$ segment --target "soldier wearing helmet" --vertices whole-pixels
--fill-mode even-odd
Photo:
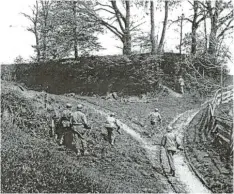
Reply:
[[[117,131],[120,135],[121,134],[119,130],[120,129],[120,125],[114,116],[116,115],[114,113],[110,113],[106,120],[106,123],[105,127],[107,130],[108,136],[108,140],[111,145],[114,145],[114,142],[116,137],[116,133]]]
[[[183,95],[184,93],[184,84],[185,86],[184,80],[180,74],[178,81],[180,87],[180,91]]]
[[[151,135],[149,136],[153,136],[156,129],[158,131],[160,129],[162,121],[161,115],[160,114],[158,108],[155,108],[153,112],[150,113],[148,117],[150,119],[151,129],[151,133],[150,131]]]
[[[178,147],[178,149],[182,150],[182,149],[180,145],[180,140],[176,134],[171,126],[168,126],[166,130],[167,131],[165,135],[163,136],[162,141],[162,146],[165,148],[168,161],[170,168],[170,174],[173,176],[175,176],[175,167],[174,163],[173,156],[176,152]]]
[[[74,113],[73,111],[71,118],[72,122],[73,135],[75,143],[76,148],[75,149],[77,153],[78,156],[79,154],[83,155],[87,154],[87,152],[86,147],[87,149],[86,141],[84,140],[84,136],[86,133],[87,129],[91,129],[90,128],[88,125],[87,119],[86,115],[82,112],[83,106],[84,105],[79,104],[77,105],[77,109]],[[78,148],[79,146],[79,150]]]
[[[72,112],[71,111],[72,106],[69,102],[68,104],[67,102],[65,110],[62,113],[60,120],[60,125],[61,129],[59,135],[58,133],[58,137],[59,145],[62,145],[64,140],[64,133],[71,129],[71,116]]]

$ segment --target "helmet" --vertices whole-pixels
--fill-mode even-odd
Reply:
[[[170,126],[167,127],[167,132],[171,132],[173,128]]]
[[[112,117],[115,116],[115,113],[110,113],[111,118]]]
[[[83,105],[82,104],[78,104],[77,106],[77,110],[81,110],[83,107]]]
[[[158,112],[159,111],[158,108],[155,108],[155,112]]]
[[[67,103],[66,106],[66,108],[71,108],[73,106],[69,103]]]

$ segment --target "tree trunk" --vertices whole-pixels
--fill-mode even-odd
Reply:
[[[182,45],[183,31],[183,22],[184,16],[182,13],[181,17],[181,21],[180,28],[181,28],[180,31],[180,41],[179,50],[181,56],[182,53]]]
[[[39,40],[38,33],[36,28],[38,27],[36,25],[35,27],[35,32],[36,44],[37,58],[37,62],[40,62],[41,54],[40,53],[40,49]]]
[[[77,34],[77,30],[76,15],[76,3],[78,2],[74,1],[73,3],[73,7],[72,7],[74,24],[72,25],[74,25],[73,28],[73,32],[74,46],[73,44],[74,48],[74,57],[77,61],[78,57],[78,47]]]
[[[204,18],[204,28],[205,40],[204,53],[208,52],[207,51],[207,45],[208,41],[207,34],[207,29],[206,22],[206,18]]]
[[[156,47],[155,32],[155,27],[154,12],[154,2],[151,0],[150,4],[150,8],[151,22],[151,37],[150,35],[151,43],[151,48],[152,46],[151,50],[151,54],[153,55],[156,54]]]
[[[130,26],[130,2],[127,0],[126,2],[125,0],[126,8],[126,18],[125,29],[123,38],[122,43],[123,41],[123,55],[130,55],[131,53],[131,41]]]
[[[215,22],[212,22],[211,25],[211,30],[210,34],[209,41],[208,53],[212,55],[215,55],[217,46],[217,37],[216,39],[217,33],[217,28]]]
[[[47,52],[47,43],[48,27],[48,18],[50,6],[50,2],[46,1],[43,1],[41,0],[42,9],[43,15],[42,13],[43,21],[42,35],[43,43],[43,53],[42,55],[43,61],[47,60],[48,57]]]
[[[163,52],[162,51],[165,37],[167,24],[168,16],[168,7],[169,1],[167,0],[165,2],[165,15],[163,24],[163,28],[161,37],[158,48],[159,53]]]
[[[215,10],[213,14],[213,10],[211,6],[211,1],[208,1],[208,11],[210,16],[211,24],[211,29],[209,38],[209,42],[208,53],[212,55],[215,55],[217,47],[217,34],[218,26],[217,28],[218,20],[218,16],[219,16],[218,12],[220,8],[220,3],[216,0],[215,3]]]
[[[198,12],[198,1],[194,1],[193,10],[194,8],[194,14],[192,24],[192,30],[191,34],[192,38],[191,36],[192,40],[191,49],[191,54],[196,54],[197,41],[196,37],[196,33],[198,26],[197,21],[198,15],[197,10]]]
[[[38,29],[37,31],[38,25],[38,18],[39,12],[38,1],[36,1],[36,5],[35,9],[36,8],[35,12],[35,16],[34,29],[34,33],[36,41],[36,46],[37,58],[37,62],[40,62],[41,55],[40,51],[39,38]]]

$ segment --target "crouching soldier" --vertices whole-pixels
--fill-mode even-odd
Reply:
[[[110,113],[110,114],[107,118],[105,129],[106,127],[108,134],[108,140],[111,145],[114,145],[114,142],[117,134],[116,133],[117,131],[120,135],[121,134],[119,130],[120,129],[120,125],[114,117],[115,115],[114,113]]]
[[[164,136],[162,140],[162,145],[165,149],[168,161],[170,168],[170,174],[173,176],[175,176],[175,168],[173,156],[176,153],[177,149],[177,148],[181,150],[182,150],[182,148],[180,144],[180,142],[177,136],[173,131],[173,128],[170,126],[167,127],[167,132]]]
[[[73,139],[75,143],[75,149],[77,153],[77,155],[84,155],[88,154],[87,150],[87,146],[86,142],[84,138],[85,132],[86,134],[87,129],[91,129],[91,128],[88,124],[86,115],[82,112],[83,106],[80,104],[78,104],[77,109],[77,111],[73,112],[72,115],[71,122],[72,120],[72,125]]]

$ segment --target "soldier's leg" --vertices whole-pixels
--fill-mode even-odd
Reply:
[[[63,145],[64,139],[64,134],[60,132],[59,134],[58,132],[58,143],[59,145]]]
[[[184,94],[184,88],[182,84],[181,87],[181,93]]]
[[[114,142],[116,137],[116,133],[113,131],[112,130],[111,139],[111,145],[114,145]]]
[[[111,138],[112,134],[112,130],[109,128],[107,128],[108,136],[107,135],[108,141],[111,145],[111,140],[112,136]]]
[[[73,133],[73,149],[78,156],[80,154],[79,147],[80,149],[80,144],[78,135]]]
[[[170,150],[168,150],[166,151],[169,164],[170,168],[170,172],[173,172],[171,173],[175,172],[175,169],[173,157],[174,152]]]

